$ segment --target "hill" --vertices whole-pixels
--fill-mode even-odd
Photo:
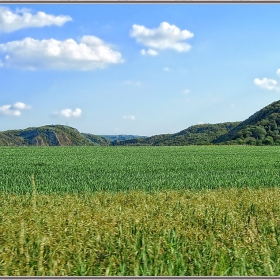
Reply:
[[[201,124],[192,126],[186,129],[174,134],[162,134],[140,139],[133,139],[122,141],[113,141],[111,145],[118,145],[125,146],[130,145],[137,146],[142,145],[155,146],[159,146],[164,145],[168,146],[199,145],[209,145],[218,137],[225,134],[231,130],[235,127],[241,123],[239,122],[225,122],[227,123],[209,124]]]
[[[110,141],[120,141],[132,139],[141,138],[147,138],[147,136],[143,136],[131,135],[97,135],[104,138]]]
[[[76,129],[68,126],[60,125],[48,125],[37,128],[33,127],[21,130],[12,130],[0,132],[0,146],[143,146],[173,146],[196,145],[226,144],[257,145],[280,145],[280,101],[276,101],[260,110],[242,122],[229,122],[214,124],[201,124],[192,126],[177,133],[171,134],[162,134],[149,137],[130,135],[104,135],[100,136],[87,133],[81,133]]]
[[[31,127],[26,129],[20,130],[12,130],[0,132],[0,146],[91,146],[108,145],[111,143],[107,139],[97,136],[89,134],[84,133],[80,133],[77,129],[67,126],[61,125],[48,125],[40,127]]]
[[[280,145],[280,133],[279,135],[280,127],[280,101],[276,101],[258,111],[254,114],[224,135],[222,135],[213,141],[214,144],[237,144],[260,145]]]

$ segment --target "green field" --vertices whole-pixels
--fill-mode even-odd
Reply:
[[[280,178],[280,147],[222,146],[189,146],[185,147],[28,147],[20,148],[0,147],[0,191],[21,194],[31,193],[30,175],[34,174],[38,193],[62,192],[75,193],[98,191],[111,191],[115,192],[133,190],[141,190],[150,192],[162,190],[179,190],[183,189],[196,190],[236,187],[272,187],[279,186]]]
[[[85,275],[152,275],[220,275],[265,276],[280,275],[280,156],[280,147],[222,146],[189,146],[185,147],[24,147],[18,148],[0,147],[0,275]]]

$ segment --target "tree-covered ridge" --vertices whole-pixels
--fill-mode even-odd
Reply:
[[[280,145],[280,133],[279,135],[280,127],[280,101],[276,101],[257,112],[241,123],[226,134],[221,136],[212,142],[218,145],[218,143],[225,144],[237,144],[260,145]]]
[[[150,137],[139,139],[132,139],[124,141],[113,141],[111,145],[132,145],[137,146],[141,145],[162,146],[162,145],[167,146],[172,146],[195,145],[211,145],[212,141],[221,135],[225,134],[229,131],[241,123],[239,122],[225,122],[227,123],[209,124],[201,124],[192,126],[186,129],[174,134],[165,134],[157,135]]]
[[[0,146],[174,146],[197,145],[225,144],[252,145],[280,145],[280,101],[276,101],[260,110],[244,121],[242,122],[229,122],[214,124],[201,124],[192,126],[177,133],[171,134],[162,134],[149,137],[129,135],[108,135],[104,137],[87,133],[81,133],[76,129],[68,126],[60,125],[48,125],[37,128],[33,127],[21,130],[12,130],[0,132]]]
[[[88,141],[95,143],[96,145],[103,146],[109,146],[111,142],[111,141],[107,139],[104,137],[95,135],[88,133],[81,133],[81,135],[82,135],[88,139]]]
[[[109,143],[107,140],[97,136],[91,137],[87,134],[82,134],[76,129],[68,126],[60,125],[47,125],[40,127],[31,127],[26,129],[20,130],[11,130],[3,132],[0,132],[0,145],[3,146],[91,146],[100,145],[100,142]]]

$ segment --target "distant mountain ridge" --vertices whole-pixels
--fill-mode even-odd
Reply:
[[[97,135],[104,138],[110,141],[119,141],[131,139],[141,138],[145,138],[148,136],[144,136],[130,135]]]
[[[225,144],[230,145],[236,144],[247,145],[280,145],[280,101],[276,101],[260,110],[242,122],[229,122],[214,124],[201,124],[192,126],[177,133],[171,134],[162,134],[149,137],[130,135],[95,135],[88,133],[81,133],[75,128],[63,125],[48,125],[40,127],[32,127],[21,130],[11,130],[0,132],[0,146],[163,146],[204,145],[211,145],[216,144],[221,145]]]

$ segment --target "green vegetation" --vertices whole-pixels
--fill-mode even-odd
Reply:
[[[143,192],[112,193],[104,192],[82,195],[38,195],[34,198],[29,195],[1,195],[0,218],[0,275],[26,276],[43,275],[53,276],[80,275],[86,276],[109,275],[143,275],[147,276],[166,275],[191,275],[204,276],[208,275],[263,276],[280,275],[280,236],[279,209],[280,193],[279,189],[234,189],[210,190],[201,192],[191,191],[169,191],[150,194]]]
[[[0,132],[0,146],[98,146],[103,145],[105,146],[110,144],[110,141],[104,138],[90,134],[85,133],[81,133],[76,129],[68,126],[58,125],[46,125],[48,126],[37,127],[39,128],[33,127],[22,130],[11,130],[3,132]]]
[[[241,123],[239,122],[225,122],[227,123],[209,124],[205,124],[195,125],[188,128],[177,133],[173,134],[167,134],[157,135],[150,137],[138,139],[131,139],[123,141],[116,141],[112,142],[112,145],[121,146],[175,146],[198,145],[209,145],[218,137],[225,134],[235,127]]]
[[[111,144],[116,145],[121,145],[123,146],[134,145],[138,146],[145,145],[159,146],[164,145],[180,146],[189,145],[208,145],[212,144],[235,145],[256,145],[260,146],[267,145],[280,145],[280,101],[276,101],[257,112],[243,122],[233,122],[214,124],[205,124],[192,126],[178,133],[158,135],[142,139],[134,139],[123,141],[116,141]]]
[[[21,147],[0,147],[0,191],[18,194],[25,194],[30,192],[30,174],[34,174],[36,179],[38,193],[64,192],[73,193],[100,191],[114,191],[112,192],[135,190],[150,191],[188,189],[195,190],[212,189],[220,187],[226,188],[233,187],[272,187],[279,186],[280,177],[279,168],[280,149],[276,147],[236,146],[187,146],[185,147]]]
[[[132,139],[141,138],[146,138],[146,136],[129,135],[99,135],[99,136],[104,138],[112,142],[115,141],[120,141]]]
[[[256,145],[260,146],[267,145],[280,145],[280,101],[276,101],[257,112],[246,120],[242,122],[229,122],[214,124],[207,124],[195,125],[174,134],[162,134],[149,137],[128,135],[107,135],[99,136],[87,133],[80,133],[77,129],[61,125],[50,125],[37,128],[30,128],[23,130],[19,130],[0,132],[0,146],[174,146],[222,144],[223,145]]]
[[[280,145],[280,136],[279,132],[280,126],[280,101],[276,101],[257,112],[246,120],[230,131],[226,134],[219,137],[212,143],[236,144],[259,145]]]
[[[0,275],[21,276],[46,275],[50,276],[75,275],[92,276],[103,275],[198,275],[272,276],[280,274],[280,231],[279,146],[186,146],[184,147],[0,147]]]
[[[87,133],[80,133],[80,134],[88,139],[88,141],[92,142],[96,146],[109,146],[111,142],[107,139],[103,137]]]

